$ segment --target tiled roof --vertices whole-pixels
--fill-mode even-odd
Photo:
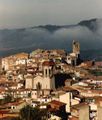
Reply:
[[[56,64],[52,61],[44,61],[42,65],[45,66],[54,66]]]
[[[54,100],[49,103],[51,104],[60,106],[67,105],[65,103],[55,100]]]
[[[74,116],[72,116],[68,119],[71,120],[79,120],[79,118]]]

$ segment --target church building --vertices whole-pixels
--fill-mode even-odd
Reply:
[[[31,77],[27,76],[26,78],[26,82],[25,87],[31,89],[42,90],[46,89],[47,90],[54,90],[55,88],[55,81],[53,73],[54,71],[54,64],[55,66],[54,62],[50,61],[44,61],[42,64],[42,74],[38,74],[33,77],[29,76]]]
[[[68,56],[67,54],[67,63],[70,65],[74,66],[78,65],[80,57],[80,45],[78,41],[74,41],[73,39],[72,48],[72,54],[71,52]]]

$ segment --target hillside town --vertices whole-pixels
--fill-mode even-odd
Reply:
[[[39,49],[35,50],[28,54],[23,52],[12,55],[6,57],[0,58],[0,120],[18,120],[15,118],[18,118],[22,109],[27,106],[29,106],[32,108],[37,108],[42,111],[46,111],[46,115],[39,119],[44,120],[102,120],[102,65],[102,61],[88,60],[84,60],[81,58],[80,45],[78,41],[73,40],[72,45],[72,52],[68,54],[65,50],[59,49],[49,50]],[[26,114],[30,114],[29,109]],[[33,120],[28,118],[27,120]],[[39,120],[36,117],[35,120]]]

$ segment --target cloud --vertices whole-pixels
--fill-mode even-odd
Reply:
[[[102,11],[102,1],[100,0],[76,0],[78,1],[72,0],[29,0],[31,1],[25,0],[0,0],[0,27],[3,28],[14,28],[27,27],[35,25],[50,24],[55,24],[59,25],[68,24],[74,24],[81,20],[85,19],[96,18],[96,17],[101,19],[102,15],[100,11]],[[85,7],[86,6],[88,7]]]
[[[99,19],[94,22],[91,22],[90,25],[93,24],[93,26],[97,25],[97,29],[94,31],[90,29],[86,26],[79,25],[65,26],[60,26],[59,29],[54,29],[57,27],[52,26],[51,29],[53,29],[53,32],[48,29],[46,29],[46,26],[40,27],[27,28],[19,29],[13,29],[9,30],[9,29],[0,30],[0,48],[2,51],[3,54],[3,51],[9,50],[12,48],[17,51],[18,50],[19,52],[19,49],[26,50],[32,49],[33,50],[38,48],[53,49],[57,48],[60,49],[60,48],[62,49],[71,50],[72,40],[77,40],[80,42],[81,46],[81,50],[85,50],[100,49],[102,48],[102,20],[100,19]]]

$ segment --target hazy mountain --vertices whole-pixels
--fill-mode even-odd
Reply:
[[[14,53],[18,52],[25,51],[29,52],[37,48],[41,48],[50,49],[59,48],[64,49],[68,51],[70,51],[72,46],[72,40],[74,39],[79,41],[81,45],[81,50],[84,51],[88,51],[86,55],[87,57],[91,57],[93,58],[97,56],[98,53],[100,57],[101,56],[102,56],[101,52],[102,46],[102,19],[90,19],[92,20],[88,20],[82,21],[75,25],[65,25],[61,26],[55,25],[47,25],[43,26],[41,25],[28,28],[14,29],[6,29],[0,30],[0,56],[8,55]],[[90,51],[92,52],[89,52]]]
[[[96,19],[90,19],[92,20],[87,20],[79,22],[78,25],[84,26],[87,27],[92,31],[96,31],[98,27],[97,25],[98,25],[97,21],[99,20]]]

